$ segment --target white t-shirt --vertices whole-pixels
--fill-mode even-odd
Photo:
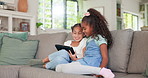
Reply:
[[[65,42],[64,41],[64,45],[73,47],[74,51],[76,52],[76,56],[79,58],[82,58],[83,56],[83,48],[86,47],[86,43],[87,39],[85,38],[83,38],[77,47],[75,47],[71,46],[71,44],[73,40],[69,40]]]

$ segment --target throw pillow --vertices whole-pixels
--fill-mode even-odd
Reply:
[[[20,32],[18,33],[0,33],[0,39],[5,35],[11,37],[18,38],[23,40],[27,40],[28,36],[28,33],[26,32]]]
[[[135,31],[133,37],[133,43],[132,44],[130,57],[127,71],[129,73],[143,73],[145,71],[146,65],[147,63],[148,65],[148,32],[146,31]]]
[[[29,60],[34,58],[35,54],[36,54],[39,41],[37,40],[32,40],[24,41],[20,39],[13,38],[6,36],[5,35],[2,39],[2,44],[3,42],[0,52],[0,65],[24,65],[28,64]]]
[[[122,72],[126,72],[127,67],[130,53],[131,43],[132,45],[133,30],[128,29],[126,30],[119,30],[111,31],[111,32],[113,39],[113,44],[111,48],[110,46],[109,53],[109,62],[108,67],[113,71]]]
[[[11,37],[16,38],[18,38],[23,40],[27,40],[28,36],[28,33],[26,32],[22,32],[18,33],[0,33],[0,48],[2,43],[1,40],[4,35]]]
[[[143,76],[148,77],[148,63],[145,71],[143,74]]]

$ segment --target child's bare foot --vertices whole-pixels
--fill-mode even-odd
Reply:
[[[47,57],[43,59],[42,62],[45,63],[49,62],[49,58]]]
[[[103,76],[105,78],[114,78],[115,76],[110,69],[104,68],[101,69],[99,74]]]
[[[44,63],[43,68],[46,68],[45,64]]]

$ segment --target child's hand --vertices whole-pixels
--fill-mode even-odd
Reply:
[[[72,53],[69,49],[69,55],[72,60],[75,61],[77,60],[76,55],[77,54],[72,54]]]

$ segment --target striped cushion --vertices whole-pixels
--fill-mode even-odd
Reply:
[[[1,65],[0,68],[0,78],[18,78],[18,75],[20,67],[21,67],[23,66],[15,65]]]

